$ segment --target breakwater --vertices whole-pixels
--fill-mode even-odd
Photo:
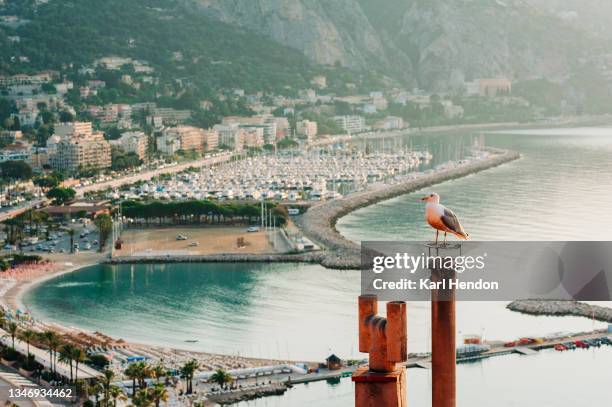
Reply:
[[[507,305],[508,309],[513,311],[531,315],[552,316],[578,316],[605,322],[612,323],[612,308],[604,307],[575,301],[549,300],[542,300],[532,299],[530,300],[516,300]]]
[[[266,254],[233,254],[229,253],[225,254],[188,255],[162,254],[157,254],[138,256],[118,256],[106,260],[105,264],[129,264],[138,263],[143,264],[152,263],[225,263],[229,262],[233,263],[266,262],[270,263],[274,262],[287,263],[321,263],[326,253],[319,251],[311,252],[291,254],[278,254],[274,253]]]
[[[357,209],[382,201],[406,194],[446,181],[466,176],[484,170],[498,166],[520,158],[520,153],[512,151],[488,148],[490,155],[483,159],[463,164],[426,174],[414,179],[410,179],[380,188],[367,190],[350,194],[342,199],[325,202],[311,207],[307,212],[296,219],[296,223],[309,238],[327,250],[321,261],[322,265],[329,268],[342,269],[360,269],[360,246],[344,237],[335,227],[338,219]]]

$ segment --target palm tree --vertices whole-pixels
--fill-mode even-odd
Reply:
[[[150,397],[154,402],[156,407],[159,407],[161,402],[167,403],[168,399],[169,399],[169,395],[168,391],[162,383],[157,383],[154,387],[149,389]]]
[[[186,363],[181,369],[181,374],[184,376],[187,383],[187,389],[186,393],[191,395],[193,388],[192,390],[192,385],[193,377],[195,372],[199,367],[199,363],[194,358]]]
[[[56,373],[57,371],[57,366],[58,352],[63,343],[60,337],[56,335],[49,340],[49,346],[52,351],[53,355],[52,366],[53,364],[53,372]]]
[[[111,386],[112,381],[115,376],[115,374],[112,370],[108,369],[106,369],[103,373],[102,385],[104,389],[104,399],[106,403],[107,407],[110,400],[109,398],[109,394]]]
[[[233,381],[233,377],[223,369],[217,369],[210,378],[211,381],[218,384],[219,385],[223,388],[225,388],[227,384],[232,382]]]
[[[74,240],[75,230],[71,228],[68,230],[68,234],[70,237],[70,253],[74,253]]]
[[[136,363],[133,363],[128,366],[124,372],[124,373],[128,378],[132,380],[132,396],[133,400],[136,395],[136,381],[138,377],[138,367]]]
[[[72,383],[73,379],[73,356],[75,348],[76,347],[72,344],[68,343],[68,344],[63,345],[60,351],[59,361],[62,362],[69,364],[70,370],[70,380]]]
[[[6,315],[4,309],[0,309],[0,328],[4,328],[4,327],[6,323]]]
[[[81,348],[75,346],[74,351],[73,349],[72,359],[74,360],[75,364],[75,383],[78,379],[78,372],[79,364],[83,362],[87,359],[85,351]]]
[[[139,390],[134,396],[132,400],[132,405],[130,406],[137,407],[148,407],[152,406],[153,402],[150,393],[146,390]]]
[[[99,406],[99,399],[100,393],[104,390],[102,385],[98,382],[97,381],[93,383],[92,383],[86,387],[88,396],[94,396],[96,406]]]
[[[147,386],[146,379],[150,377],[151,377],[151,366],[142,361],[136,363],[137,367],[139,387],[141,389],[145,389]]]
[[[115,385],[111,385],[109,391],[109,395],[110,397],[113,401],[113,407],[116,407],[117,403],[117,401],[127,401],[127,397],[121,388]]]
[[[12,349],[15,350],[15,339],[17,336],[19,328],[18,324],[12,321],[8,323],[8,336],[10,336],[12,341]]]
[[[50,357],[50,369],[52,373],[55,371],[53,362],[54,358],[54,346],[59,339],[57,335],[54,331],[49,330],[41,333],[41,338],[47,345]]]
[[[30,345],[32,341],[36,338],[36,332],[28,329],[29,330],[25,330],[20,333],[19,338],[21,341],[26,343],[27,347],[27,359],[28,367],[30,364],[31,357],[30,350]]]
[[[163,365],[160,362],[151,369],[152,378],[153,376],[157,381],[159,383],[161,377],[167,376],[167,372]]]

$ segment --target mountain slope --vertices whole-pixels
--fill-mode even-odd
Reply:
[[[187,78],[202,88],[227,88],[242,87],[248,91],[296,89],[307,87],[311,77],[321,71],[300,52],[238,27],[228,25],[200,14],[195,14],[175,0],[53,0],[35,8],[17,10],[28,22],[16,28],[0,26],[0,73],[10,74],[45,69],[58,69],[72,64],[75,68],[90,64],[97,58],[113,55],[129,57],[145,60],[167,79]],[[20,42],[8,42],[7,37],[18,35]],[[15,56],[26,56],[30,61],[20,62],[15,60]]]
[[[312,61],[328,64],[338,62],[349,67],[382,71],[402,80],[407,84],[429,89],[442,89],[462,84],[464,80],[489,76],[505,76],[517,79],[544,77],[555,79],[564,78],[571,69],[572,62],[588,47],[590,38],[572,28],[557,17],[532,7],[523,0],[250,0],[184,0],[197,6],[204,14],[228,23],[248,28],[305,53]]]

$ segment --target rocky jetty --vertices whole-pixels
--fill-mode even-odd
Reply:
[[[269,396],[279,396],[284,394],[287,390],[287,385],[280,383],[237,390],[225,393],[207,396],[207,400],[221,405],[228,405],[244,401],[246,401]]]
[[[360,246],[341,235],[335,226],[338,219],[359,208],[368,206],[378,202],[416,191],[449,180],[462,177],[512,161],[520,158],[520,154],[516,152],[496,149],[489,149],[491,155],[484,159],[463,164],[424,175],[418,178],[409,180],[381,188],[371,189],[351,194],[342,199],[325,202],[310,208],[307,212],[296,219],[296,223],[309,238],[326,249],[326,254],[322,259],[321,264],[326,267],[340,269],[360,269]]]
[[[574,301],[548,300],[542,300],[532,299],[530,300],[516,300],[507,305],[507,308],[513,311],[532,315],[555,316],[576,316],[590,318],[603,322],[612,323],[612,308],[604,307],[596,305],[592,305],[581,302]]]
[[[229,262],[233,263],[248,262],[255,262],[268,263],[272,262],[297,263],[322,263],[325,253],[318,251],[295,254],[277,254],[273,253],[267,254],[226,254],[188,255],[173,255],[175,254],[163,255],[131,256],[119,256],[106,260],[105,263],[110,264],[157,263],[224,263]]]

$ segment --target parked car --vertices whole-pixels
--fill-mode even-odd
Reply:
[[[259,232],[260,228],[256,226],[252,226],[248,228],[247,227],[247,232],[250,233]]]
[[[178,241],[188,240],[188,237],[184,235],[177,235],[176,238],[177,242]]]

